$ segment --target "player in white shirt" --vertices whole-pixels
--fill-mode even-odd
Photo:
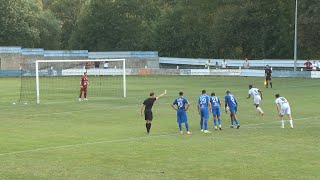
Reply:
[[[279,115],[281,119],[281,124],[282,126],[280,127],[284,128],[284,122],[283,118],[284,114],[287,114],[288,115],[291,128],[293,128],[293,119],[292,121],[291,111],[289,103],[284,97],[280,97],[279,93],[274,96],[276,97],[276,101],[275,102],[277,106],[277,110]]]
[[[317,71],[318,67],[318,65],[315,60],[312,65],[312,69],[313,71]]]
[[[263,116],[264,114],[263,110],[259,107],[260,102],[262,98],[262,91],[256,88],[252,88],[254,87],[251,85],[249,85],[248,97],[247,98],[248,100],[251,96],[251,94],[254,98],[254,104],[260,115]]]

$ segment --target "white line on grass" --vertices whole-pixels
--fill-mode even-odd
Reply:
[[[45,151],[45,150],[56,149],[60,149],[64,148],[82,146],[91,145],[108,143],[121,142],[135,140],[144,139],[157,138],[170,136],[174,135],[178,135],[178,133],[172,133],[169,132],[158,135],[152,135],[150,136],[148,135],[140,137],[129,138],[113,140],[109,140],[92,142],[87,142],[83,143],[66,145],[56,146],[46,147],[42,148],[38,148],[26,150],[9,152],[0,153],[0,156],[10,155],[17,154],[32,152]],[[259,123],[255,124],[251,124],[241,125],[241,127],[245,127],[252,126],[267,124],[278,123],[278,121],[271,121],[273,122]],[[320,116],[312,116],[314,117],[310,117],[295,119],[294,121],[300,120],[315,119],[320,118]]]
[[[140,137],[130,138],[121,139],[113,140],[98,141],[94,142],[90,142],[75,144],[66,145],[58,146],[46,147],[42,148],[38,148],[27,150],[17,151],[2,153],[1,152],[0,156],[16,154],[32,152],[42,151],[52,149],[59,149],[64,148],[81,146],[98,144],[109,143],[120,142],[134,140],[145,139],[152,138],[156,138],[173,135],[177,134],[175,133],[166,133],[168,134],[163,134],[154,136],[150,135]]]

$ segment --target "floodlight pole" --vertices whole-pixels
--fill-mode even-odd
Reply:
[[[298,0],[294,1],[296,2],[295,9],[295,30],[294,35],[295,33],[294,38],[294,71],[296,71],[297,67],[297,22],[298,6]]]

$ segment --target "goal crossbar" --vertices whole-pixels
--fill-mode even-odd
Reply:
[[[123,96],[125,99],[126,95],[126,76],[125,63],[125,59],[84,59],[80,60],[37,60],[35,61],[36,79],[36,103],[39,104],[40,104],[40,93],[39,76],[39,63],[43,63],[58,62],[93,62],[100,61],[98,62],[107,61],[122,61],[123,67],[122,66],[123,74]]]

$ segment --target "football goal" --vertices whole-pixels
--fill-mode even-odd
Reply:
[[[51,101],[55,102],[64,101],[71,101],[80,100],[81,78],[86,71],[88,77],[87,96],[86,100],[101,100],[109,98],[113,98],[126,97],[126,74],[125,59],[87,59],[85,60],[36,60],[34,63],[21,65],[21,80],[20,101],[23,102],[34,101],[38,104],[43,101]]]

